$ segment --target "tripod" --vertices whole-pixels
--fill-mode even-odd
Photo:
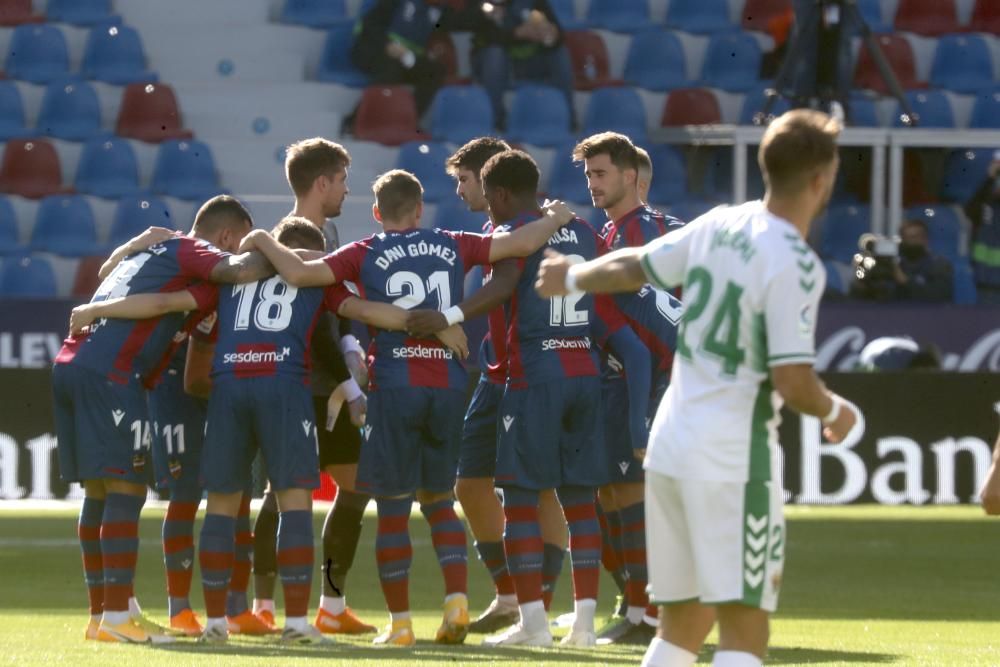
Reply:
[[[779,96],[786,95],[782,91],[790,89],[795,65],[806,57],[807,46],[806,41],[807,27],[815,27],[817,36],[815,68],[812,74],[814,82],[813,95],[805,95],[798,91],[789,98],[798,105],[827,107],[833,102],[840,103],[850,117],[847,91],[831,81],[837,77],[828,63],[836,63],[840,55],[839,32],[851,24],[859,26],[864,45],[871,55],[882,79],[903,110],[902,121],[906,126],[915,126],[919,119],[912,110],[899,82],[887,61],[874,35],[858,9],[855,0],[815,0],[804,17],[799,17],[784,60],[777,75],[774,86],[766,91],[767,99],[762,110],[753,116],[754,125],[764,125],[771,119],[771,110]],[[839,19],[832,27],[822,25],[822,14],[825,9],[836,6],[841,13]],[[823,45],[834,45],[832,59],[823,59]]]

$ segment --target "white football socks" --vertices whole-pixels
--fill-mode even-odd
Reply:
[[[717,650],[714,655],[712,663],[713,667],[761,667],[763,664],[762,660],[755,655],[747,652],[726,650],[722,651]]]
[[[651,642],[642,660],[641,667],[689,667],[695,664],[698,656],[659,637],[655,637]]]
[[[345,597],[338,597],[321,595],[320,602],[320,607],[325,611],[335,616],[343,613],[346,609],[346,601]]]

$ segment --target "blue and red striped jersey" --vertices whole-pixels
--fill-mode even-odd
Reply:
[[[97,302],[132,294],[169,292],[187,289],[195,296],[201,314],[175,313],[145,320],[101,319],[94,323],[87,334],[65,340],[56,362],[77,364],[106,375],[115,382],[124,383],[137,373],[148,387],[153,385],[177,348],[209,309],[214,287],[208,281],[213,268],[228,255],[205,241],[184,235],[179,235],[124,259],[100,285],[90,301]]]
[[[522,387],[528,384],[581,376],[593,376],[598,374],[597,359],[591,336],[591,321],[595,314],[595,301],[593,295],[581,294],[544,299],[537,294],[534,285],[543,255],[544,248],[522,260],[522,274],[510,302],[508,324],[507,347],[509,362],[509,378],[512,386]],[[595,230],[582,220],[578,218],[556,231],[545,246],[580,261],[590,260],[597,256],[599,239]],[[508,231],[516,229],[541,216],[537,211],[523,214],[497,229]]]
[[[464,276],[472,266],[488,264],[492,239],[488,236],[437,229],[416,228],[399,232],[385,232],[345,246],[325,258],[337,281],[349,281],[355,284],[361,298],[377,302],[390,303],[405,309],[426,308],[444,310],[463,300]],[[466,373],[460,360],[435,339],[412,338],[404,332],[373,329],[368,358],[371,388],[408,387],[427,387],[461,389],[466,386]]]

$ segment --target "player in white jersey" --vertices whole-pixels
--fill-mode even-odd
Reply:
[[[661,627],[642,664],[676,667],[693,664],[712,623],[711,605],[716,608],[721,636],[713,664],[728,667],[760,665],[768,644],[768,614],[776,608],[784,555],[784,528],[781,485],[776,448],[782,401],[800,413],[822,417],[827,438],[839,442],[861,420],[856,407],[825,388],[813,370],[815,321],[825,281],[823,266],[805,242],[811,222],[826,206],[836,177],[838,122],[819,112],[796,110],[774,121],[763,137],[758,157],[768,188],[764,200],[712,211],[684,227],[639,248],[625,249],[573,267],[562,257],[553,255],[541,266],[537,286],[543,297],[582,291],[598,292],[631,291],[649,281],[667,290],[683,284],[686,309],[679,329],[672,381],[654,420],[645,462],[647,535],[651,597],[661,605]]]

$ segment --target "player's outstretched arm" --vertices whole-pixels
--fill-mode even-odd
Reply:
[[[490,264],[509,257],[525,257],[537,251],[551,238],[559,228],[569,223],[575,218],[575,214],[563,203],[558,202],[546,202],[542,209],[543,213],[542,217],[511,232],[498,231],[493,233],[489,258]]]
[[[516,287],[522,272],[519,262],[515,259],[507,259],[499,262],[495,265],[489,281],[480,289],[459,304],[443,312],[429,309],[423,309],[407,311],[406,329],[411,335],[422,337],[433,335],[451,325],[486,314],[509,300]]]
[[[595,259],[573,265],[567,257],[551,249],[546,249],[545,257],[540,266],[535,288],[544,299],[579,291],[593,293],[636,292],[648,281],[641,265],[642,248],[625,248]]]
[[[187,290],[152,294],[139,294],[115,298],[104,301],[85,304],[75,307],[71,313],[70,322],[70,333],[74,335],[80,334],[88,326],[96,320],[102,318],[133,319],[146,319],[159,316],[170,312],[183,312],[197,309],[198,304],[194,296]]]
[[[306,287],[330,285],[335,283],[336,279],[328,265],[323,260],[314,260],[306,261],[292,250],[280,244],[268,233],[262,230],[254,230],[243,239],[239,251],[244,253],[253,250],[257,250],[264,256],[283,279],[290,284],[297,287]]]
[[[212,282],[223,284],[236,284],[257,281],[274,275],[275,270],[264,254],[257,252],[243,252],[235,255],[229,255],[220,260],[211,271],[209,278]]]
[[[829,390],[815,372],[811,364],[799,363],[775,366],[771,367],[771,377],[775,390],[779,393],[790,408],[800,413],[820,418],[824,426],[824,435],[832,442],[841,442],[857,424],[863,420],[860,410],[851,402]]]
[[[99,269],[98,276],[100,280],[104,280],[125,257],[139,252],[151,246],[169,239],[175,236],[177,232],[168,228],[156,227],[150,227],[139,235],[131,239],[114,250],[112,254]]]
[[[980,493],[980,498],[984,511],[989,515],[1000,515],[1000,436],[999,434],[994,447],[992,463]]]

